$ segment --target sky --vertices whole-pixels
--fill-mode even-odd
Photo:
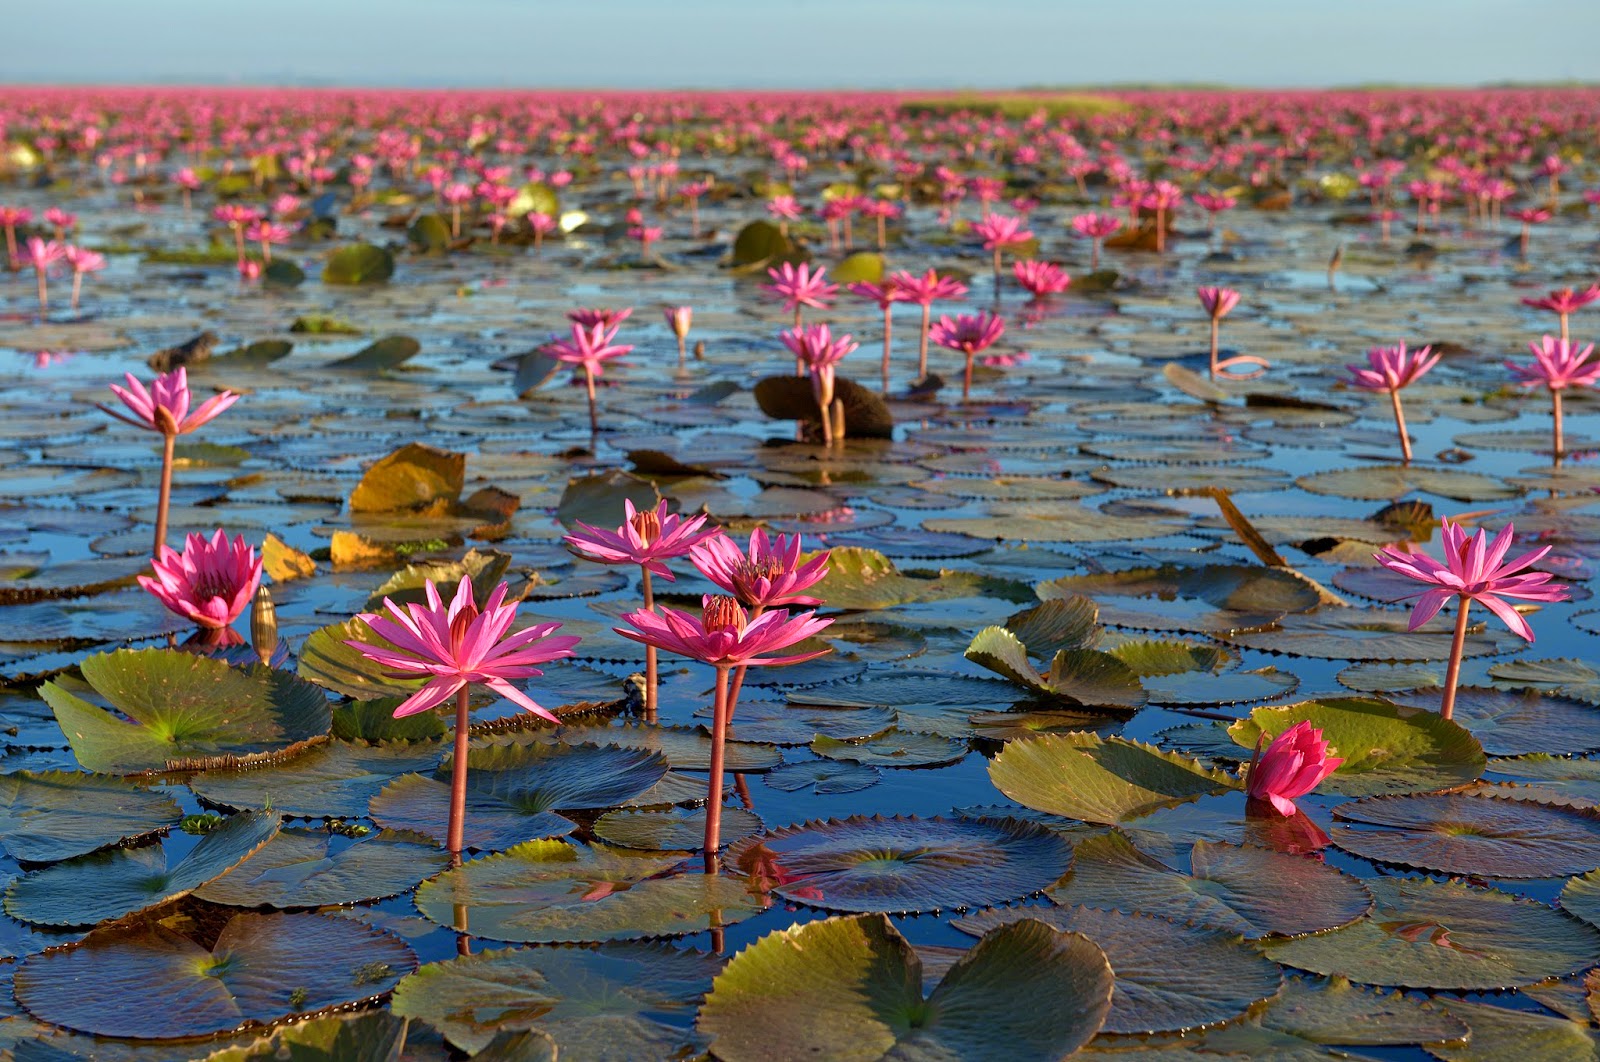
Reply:
[[[1600,0],[879,0],[274,0],[269,5],[225,0],[17,0],[6,14],[3,82],[155,83],[570,88],[988,88],[1152,82],[1203,82],[1250,86],[1308,87],[1373,83],[1468,85],[1507,81],[1600,80]]]

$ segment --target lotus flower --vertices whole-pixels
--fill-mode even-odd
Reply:
[[[1350,383],[1359,389],[1390,394],[1392,407],[1401,444],[1404,462],[1409,463],[1413,457],[1399,392],[1429,371],[1441,359],[1439,354],[1430,355],[1431,347],[1427,346],[1415,351],[1408,352],[1405,343],[1396,346],[1371,348],[1368,352],[1368,367],[1352,364],[1345,366],[1351,373]]]
[[[163,544],[152,563],[155,577],[140,575],[137,580],[140,586],[157,598],[168,610],[205,628],[215,630],[228,628],[250,605],[261,577],[263,562],[241,534],[230,542],[220,527],[209,539],[199,534],[189,534],[181,553]]]
[[[930,338],[941,346],[961,352],[965,359],[963,383],[963,401],[969,400],[974,356],[992,345],[1003,333],[1005,328],[1003,319],[997,315],[984,312],[977,315],[960,315],[954,319],[944,315],[930,331]]]
[[[1246,791],[1249,800],[1269,802],[1278,814],[1287,817],[1294,816],[1298,810],[1294,800],[1311,792],[1346,761],[1328,755],[1329,749],[1320,729],[1313,727],[1309,721],[1301,721],[1275,738],[1263,754],[1259,745],[1248,769]]]

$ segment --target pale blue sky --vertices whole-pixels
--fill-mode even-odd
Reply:
[[[1152,81],[1218,81],[1241,85],[1316,86],[1378,81],[1467,85],[1500,80],[1600,79],[1600,0],[1035,0],[272,0],[268,4],[235,0],[17,0],[5,17],[7,61],[0,80],[547,87],[974,87]]]

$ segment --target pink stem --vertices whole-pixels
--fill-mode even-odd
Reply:
[[[658,656],[656,646],[646,645],[646,675],[645,708],[646,720],[652,723],[656,721],[658,706]],[[647,566],[641,565],[644,606],[646,611],[654,612],[652,574]]]
[[[175,449],[176,433],[168,432],[163,435],[163,461],[158,500],[158,506],[152,556],[159,560],[161,549],[166,539]]]
[[[728,683],[729,675],[727,666],[716,666],[712,743],[706,812],[706,823],[703,848],[708,867],[714,864],[720,845],[720,830],[724,767],[724,748],[728,724]]]
[[[1471,599],[1462,595],[1458,600],[1457,622],[1454,631],[1451,652],[1445,678],[1440,710],[1441,717],[1447,720],[1452,719],[1463,655]]]
[[[465,685],[457,692],[456,709],[454,755],[451,785],[451,804],[447,829],[447,850],[453,858],[458,858],[463,848],[469,737],[469,688]]]
[[[1391,390],[1392,405],[1404,461],[1407,465],[1412,461],[1413,453],[1403,412],[1399,390],[1399,388]]]

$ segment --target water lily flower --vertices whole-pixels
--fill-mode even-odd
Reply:
[[[904,271],[893,274],[889,280],[903,292],[906,301],[918,304],[921,308],[921,331],[919,341],[919,379],[927,377],[927,361],[931,324],[931,306],[934,301],[960,299],[968,293],[968,287],[954,278],[942,276],[934,269],[930,268],[920,276]]]
[[[152,555],[158,557],[165,543],[176,437],[193,431],[212,420],[238,400],[238,395],[226,390],[207,400],[191,412],[191,397],[184,366],[157,377],[148,390],[133,374],[126,374],[127,388],[113,384],[109,387],[133,416],[126,415],[97,402],[96,407],[111,416],[140,428],[162,434],[164,443],[163,460],[154,543]]]
[[[0,206],[0,226],[4,231],[6,242],[8,267],[15,272],[19,267],[19,257],[16,236],[17,228],[30,222],[33,216],[31,210],[22,207]]]
[[[741,550],[733,539],[720,533],[696,545],[690,552],[691,561],[704,576],[757,615],[772,607],[821,604],[821,600],[803,593],[825,578],[829,570],[829,551],[825,550],[802,562],[802,536],[769,535],[759,526],[750,533],[747,551]]]
[[[1527,306],[1552,312],[1558,314],[1560,338],[1566,341],[1569,337],[1569,316],[1577,310],[1600,299],[1600,283],[1595,283],[1578,293],[1569,287],[1556,290],[1541,298],[1522,298],[1522,303]]]
[[[963,380],[963,401],[969,400],[974,356],[997,341],[1006,329],[1001,316],[985,311],[977,315],[959,315],[953,319],[945,315],[930,329],[930,338],[939,345],[963,353],[965,361]]]
[[[1101,245],[1104,239],[1116,233],[1122,226],[1121,219],[1109,214],[1085,213],[1073,217],[1070,222],[1071,229],[1077,235],[1091,240],[1092,250],[1091,270],[1097,270]]]
[[[1553,432],[1552,450],[1554,462],[1559,463],[1564,451],[1563,416],[1563,392],[1573,387],[1593,387],[1600,378],[1600,362],[1590,361],[1594,351],[1594,343],[1579,347],[1565,338],[1558,339],[1545,334],[1538,342],[1528,344],[1536,360],[1532,364],[1524,365],[1509,361],[1505,363],[1517,378],[1516,385],[1527,388],[1543,386],[1549,390],[1552,402]]]
[[[826,282],[826,268],[820,266],[813,271],[807,263],[801,263],[798,267],[785,261],[779,267],[767,269],[773,284],[761,285],[762,289],[773,293],[782,298],[785,309],[794,311],[794,328],[801,328],[803,307],[827,309],[838,292],[838,285]]]
[[[832,445],[843,428],[843,409],[835,407],[835,365],[859,346],[848,333],[835,338],[827,324],[816,324],[785,331],[779,338],[796,358],[796,362],[809,376],[814,396],[818,405],[825,445]]]
[[[1519,253],[1522,258],[1526,258],[1528,254],[1532,225],[1545,223],[1552,217],[1552,213],[1548,208],[1524,208],[1508,212],[1510,217],[1520,222],[1522,227],[1519,238]]]
[[[71,308],[75,310],[79,307],[82,280],[85,274],[102,270],[107,266],[106,258],[98,253],[70,245],[65,250],[64,257],[72,269],[74,274],[71,301]]]
[[[249,608],[262,574],[263,562],[241,534],[230,541],[220,527],[209,539],[199,534],[190,533],[181,552],[163,544],[151,564],[156,576],[137,576],[138,585],[154,596],[171,612],[209,630],[225,630]]]
[[[1412,595],[1420,597],[1410,614],[1409,629],[1414,630],[1434,617],[1451,598],[1458,600],[1456,625],[1439,714],[1448,719],[1452,716],[1463,653],[1470,605],[1475,601],[1481,603],[1502,620],[1510,630],[1531,643],[1535,639],[1531,627],[1507,599],[1550,603],[1569,599],[1566,585],[1552,583],[1551,573],[1526,571],[1551,551],[1547,545],[1506,561],[1505,557],[1514,539],[1514,527],[1509,522],[1491,541],[1483,528],[1469,538],[1460,525],[1447,518],[1442,523],[1443,564],[1421,553],[1408,553],[1389,545],[1373,556],[1384,567],[1428,586]]]
[[[787,609],[770,610],[752,619],[732,596],[704,595],[699,617],[664,606],[658,612],[642,609],[620,617],[627,626],[613,629],[623,637],[711,665],[715,670],[712,740],[703,849],[708,868],[713,867],[719,848],[725,750],[730,715],[729,674],[736,667],[788,665],[814,659],[832,650],[826,648],[780,656],[774,655],[812,637],[832,623],[831,619],[818,619],[813,611],[791,616]]]
[[[692,324],[693,310],[690,306],[666,307],[663,311],[666,322],[676,339],[678,350],[678,367],[680,374],[686,370],[686,341]]]
[[[59,207],[52,207],[45,210],[43,216],[45,221],[53,227],[55,240],[59,242],[64,242],[69,232],[77,225],[78,216]]]
[[[883,314],[883,345],[881,371],[883,393],[888,394],[890,381],[890,360],[892,325],[892,305],[897,302],[910,301],[910,295],[898,282],[894,274],[879,283],[855,282],[848,285],[848,290],[864,299],[875,303]]]
[[[989,213],[972,228],[974,232],[983,242],[984,249],[992,252],[995,287],[998,292],[1002,276],[1002,254],[1007,249],[1025,244],[1034,238],[1034,233],[1024,227],[1022,219],[1012,216],[996,213]]]
[[[38,237],[32,237],[27,241],[24,259],[35,271],[39,304],[41,315],[47,311],[47,275],[50,268],[66,258],[67,247],[55,241],[46,241]]]
[[[1385,392],[1390,395],[1404,462],[1409,463],[1412,458],[1412,450],[1401,404],[1400,391],[1428,372],[1442,357],[1438,354],[1430,354],[1431,346],[1408,352],[1405,343],[1396,346],[1372,348],[1367,352],[1369,367],[1352,364],[1345,366],[1351,373],[1349,383],[1360,389],[1375,392]]]
[[[1246,776],[1246,793],[1249,800],[1267,802],[1280,816],[1293,817],[1298,810],[1294,800],[1311,792],[1343,763],[1344,759],[1328,755],[1329,748],[1321,730],[1312,726],[1309,721],[1302,721],[1277,736],[1263,754],[1259,741]]]
[[[1067,290],[1071,282],[1071,277],[1064,269],[1052,262],[1031,259],[1014,262],[1013,272],[1019,284],[1036,300]]]
[[[483,685],[544,719],[559,723],[559,719],[510,682],[543,674],[538,665],[569,657],[581,638],[553,634],[562,624],[555,622],[536,624],[512,633],[518,603],[506,603],[507,583],[500,583],[480,609],[475,600],[471,578],[463,576],[449,605],[445,605],[433,580],[424,582],[426,604],[409,603],[402,608],[386,596],[384,603],[388,616],[365,612],[355,617],[388,643],[386,647],[352,639],[346,643],[364,656],[405,677],[428,676],[428,681],[393,711],[396,718],[427,711],[455,698],[455,745],[451,806],[447,831],[447,850],[455,857],[463,848],[469,729],[469,686]]]
[[[575,322],[572,326],[570,339],[552,341],[545,349],[558,360],[581,367],[584,375],[589,411],[591,435],[598,434],[596,378],[602,374],[604,361],[625,355],[633,350],[633,345],[619,345],[614,343],[619,326],[596,323],[591,328]]]

